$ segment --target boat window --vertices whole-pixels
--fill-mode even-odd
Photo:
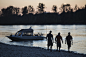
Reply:
[[[38,36],[38,34],[35,34],[35,36]]]
[[[19,33],[18,36],[19,36],[23,33]]]
[[[23,33],[22,37],[23,36],[32,36],[32,33]]]
[[[41,34],[39,33],[37,34],[34,35],[36,36],[41,36]]]
[[[22,36],[26,36],[26,33],[23,33]]]
[[[18,35],[18,31],[15,35],[15,36]]]

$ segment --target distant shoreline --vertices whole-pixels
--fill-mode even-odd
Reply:
[[[0,24],[1,25],[86,25],[86,24]]]
[[[50,57],[54,56],[52,57],[57,57],[61,56],[62,57],[67,57],[65,56],[70,57],[85,57],[86,55],[86,54],[83,54],[71,52],[70,53],[66,51],[62,50],[60,51],[62,52],[60,52],[53,50],[52,51],[52,52],[49,51],[43,48],[37,47],[28,47],[24,46],[12,45],[1,43],[0,44],[0,56],[3,57],[16,57],[14,56],[18,57],[22,57],[20,56],[26,57],[30,56],[28,57],[35,57],[33,56],[40,57],[40,56],[43,57],[52,56]]]
[[[64,12],[64,10],[61,14],[55,13],[43,13],[35,14],[31,13],[27,14],[23,14],[21,17],[21,15],[13,14],[8,14],[4,13],[4,14],[0,16],[0,25],[60,25],[58,24],[63,25],[86,25],[86,8],[84,9],[78,9],[77,11],[73,12],[74,11],[68,12]]]

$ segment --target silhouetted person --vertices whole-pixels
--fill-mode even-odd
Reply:
[[[61,40],[63,44],[63,40],[61,35],[60,34],[59,32],[58,34],[55,38],[55,40],[57,43],[56,42],[57,46],[57,50],[58,52],[58,48],[59,46],[59,51],[60,53],[61,44]]]
[[[67,41],[68,49],[68,51],[70,51],[71,43],[72,40],[72,46],[73,44],[73,39],[71,35],[70,36],[70,32],[69,31],[68,35],[65,40],[65,45]]]
[[[47,46],[49,51],[49,46],[52,52],[53,41],[52,43],[53,39],[53,35],[51,34],[52,32],[51,30],[48,35],[47,33],[46,39],[48,39],[48,43]]]

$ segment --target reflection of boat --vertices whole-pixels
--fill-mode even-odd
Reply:
[[[40,33],[36,34],[33,34],[33,29],[31,27],[28,29],[22,29],[18,31],[15,35],[5,36],[14,41],[29,40],[41,40],[45,38],[43,35],[44,34],[38,34]]]

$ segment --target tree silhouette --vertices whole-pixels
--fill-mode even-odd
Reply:
[[[57,6],[55,5],[53,5],[52,10],[55,12],[53,13],[57,13]]]
[[[71,7],[70,4],[62,4],[61,9],[62,7],[63,12],[67,12],[71,11]]]
[[[2,13],[0,10],[0,17]]]
[[[71,10],[70,4],[66,4],[65,7],[66,5],[66,11],[68,12],[72,11]]]
[[[44,12],[45,4],[41,3],[39,3],[38,8],[37,8],[39,13],[43,13]]]
[[[20,8],[15,7],[14,10],[14,14],[18,15],[19,13]]]
[[[33,6],[29,5],[28,8],[29,13],[33,13],[34,11],[34,10]]]
[[[26,5],[23,9],[22,7],[22,14],[25,15],[28,13],[28,10]]]
[[[10,7],[6,7],[8,8],[6,9],[8,14],[11,15],[13,14],[13,11],[14,7],[12,6],[8,6]]]
[[[1,9],[2,13],[2,16],[5,16],[6,14],[6,9],[2,8],[4,9]]]
[[[85,11],[86,9],[86,4],[85,6]]]
[[[60,10],[61,8],[61,11],[65,12],[65,8],[64,4],[62,4]]]
[[[4,16],[12,15],[14,11],[14,7],[12,6],[10,6],[5,9],[3,8],[2,10],[1,8],[2,14]]]
[[[34,10],[33,6],[29,5],[28,7],[26,6],[22,8],[22,12],[21,13],[25,16],[20,16],[19,13],[20,8],[11,6],[9,6],[6,8],[2,8],[1,11],[2,15],[0,17],[0,24],[4,24],[7,25],[7,24],[11,25],[9,24],[14,25],[20,24],[18,25],[22,25],[26,24],[24,25],[35,24],[40,24],[38,25],[44,24],[42,25],[47,24],[86,24],[86,15],[85,17],[86,13],[86,4],[85,7],[83,7],[79,9],[79,8],[76,4],[74,9],[73,7],[72,9],[70,4],[62,4],[60,9],[61,13],[62,14],[58,14],[57,11],[57,6],[55,5],[53,5],[52,9],[54,13],[49,13],[51,12],[44,13],[45,11],[44,12],[45,4],[41,3],[39,3],[38,8],[36,9],[38,9],[33,16],[32,12],[33,14]],[[73,9],[76,11],[74,13]],[[43,13],[44,14],[39,14],[39,13]],[[30,14],[28,14],[29,11]]]
[[[79,8],[76,4],[74,9],[76,12]]]

